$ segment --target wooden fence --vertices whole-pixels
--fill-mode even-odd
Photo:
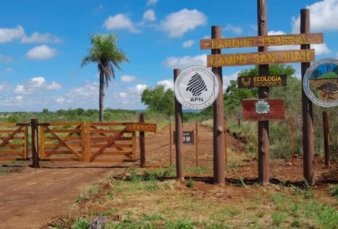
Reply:
[[[0,123],[0,161],[7,161],[19,159],[28,159],[28,127],[26,126],[18,126],[14,123]]]
[[[156,124],[145,123],[141,121],[137,123],[132,122],[118,123],[117,122],[103,123],[73,122],[62,122],[40,123],[34,118],[28,123],[0,123],[0,161],[22,159],[28,159],[28,126],[31,126],[31,156],[33,160],[33,167],[39,167],[39,160],[62,161],[99,162],[116,162],[116,163],[137,161],[140,157],[144,157],[144,138],[140,138],[140,145],[143,145],[140,149],[140,155],[136,155],[136,132],[140,131],[140,136],[144,136],[145,131],[156,132]],[[144,166],[144,158],[143,161],[140,166]]]

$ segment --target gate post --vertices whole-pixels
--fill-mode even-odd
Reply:
[[[86,122],[82,122],[81,125],[81,138],[82,152],[82,161],[85,162],[89,162],[90,160],[90,144],[91,146],[90,139],[90,124]]]
[[[32,151],[32,167],[34,168],[38,168],[40,167],[39,163],[38,146],[38,119],[31,119],[31,133]]]
[[[140,131],[139,133],[139,137],[140,153],[140,167],[143,168],[145,167],[145,159],[146,161],[145,154],[145,133],[144,131]],[[139,121],[140,123],[144,123],[144,115],[142,112],[139,117]]]

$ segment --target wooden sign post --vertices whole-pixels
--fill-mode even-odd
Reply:
[[[215,74],[221,76],[222,66],[258,65],[258,76],[246,77],[239,77],[239,87],[249,88],[252,87],[258,87],[258,100],[248,101],[243,101],[243,117],[258,121],[258,166],[259,182],[264,185],[269,183],[269,120],[279,120],[285,118],[284,100],[269,100],[269,87],[282,86],[286,86],[286,77],[282,76],[273,76],[269,75],[269,64],[280,63],[287,63],[302,62],[302,75],[304,76],[306,70],[315,57],[315,50],[311,49],[309,45],[323,43],[323,37],[322,33],[309,34],[309,10],[301,10],[301,34],[283,35],[275,35],[271,36],[267,35],[267,25],[266,0],[257,0],[258,37],[221,38],[220,31],[213,26],[212,39],[202,39],[200,43],[200,49],[212,49],[212,54],[207,56],[207,66],[212,67]],[[309,184],[313,184],[313,173],[312,164],[313,160],[312,113],[312,106],[310,102],[304,98],[303,92],[303,113],[304,171],[304,175]],[[214,158],[214,176],[217,183],[222,182],[223,177],[218,177],[221,172],[221,157],[219,149],[223,147],[218,139],[220,131],[217,129],[223,126],[219,116],[214,116],[214,137]],[[238,48],[240,47],[258,47],[258,52],[254,53],[226,54],[221,54],[221,48]],[[282,45],[301,45],[301,50],[268,51],[268,46],[279,46]],[[222,111],[223,98],[220,98],[214,107],[214,115]],[[268,105],[269,109],[268,113],[260,113],[260,107]]]

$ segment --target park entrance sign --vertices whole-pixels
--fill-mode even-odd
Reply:
[[[218,94],[219,90],[219,83],[217,79],[213,73],[207,68],[202,66],[192,66],[182,71],[178,76],[175,82],[174,89],[176,98],[180,104],[190,109],[203,109],[207,107],[212,104],[215,100]]]
[[[304,92],[311,101],[315,104],[322,107],[331,107],[338,106],[338,59],[324,59],[317,62],[309,68],[306,72],[303,80],[303,84]]]

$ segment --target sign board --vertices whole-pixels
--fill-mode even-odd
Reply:
[[[303,84],[304,92],[311,101],[315,104],[322,107],[331,107],[338,106],[338,59],[322,59],[310,67],[306,72],[303,79]]]
[[[237,82],[238,88],[244,88],[263,87],[271,87],[286,86],[287,80],[287,75],[271,75],[269,76],[240,76],[237,78]]]
[[[202,39],[200,42],[200,49],[212,49],[233,48],[248,47],[271,46],[291,45],[312,44],[316,44],[323,43],[323,33],[314,33],[312,34],[302,34],[280,35],[261,36],[251,37],[228,38],[216,39]]]
[[[243,119],[246,120],[264,121],[273,120],[284,120],[285,118],[285,109],[284,100],[282,99],[265,99],[267,100],[261,99],[256,99],[254,100],[242,100],[243,115]]]
[[[259,65],[279,63],[305,62],[310,62],[314,60],[315,55],[315,51],[312,49],[306,49],[302,50],[295,50],[281,51],[259,52],[253,53],[231,54],[225,54],[207,55],[207,66],[210,67],[233,66],[246,65]]]
[[[194,144],[194,131],[183,131],[183,144]],[[174,143],[176,143],[175,139],[176,133],[176,131],[173,131],[173,139]]]
[[[201,66],[192,66],[182,71],[178,76],[174,84],[175,96],[179,103],[188,108],[193,109],[203,109],[209,106],[214,102],[218,95],[220,85],[217,78],[208,68]]]
[[[146,123],[130,123],[130,124],[128,123],[126,127],[126,131],[137,131],[152,132],[156,132],[156,124]]]

